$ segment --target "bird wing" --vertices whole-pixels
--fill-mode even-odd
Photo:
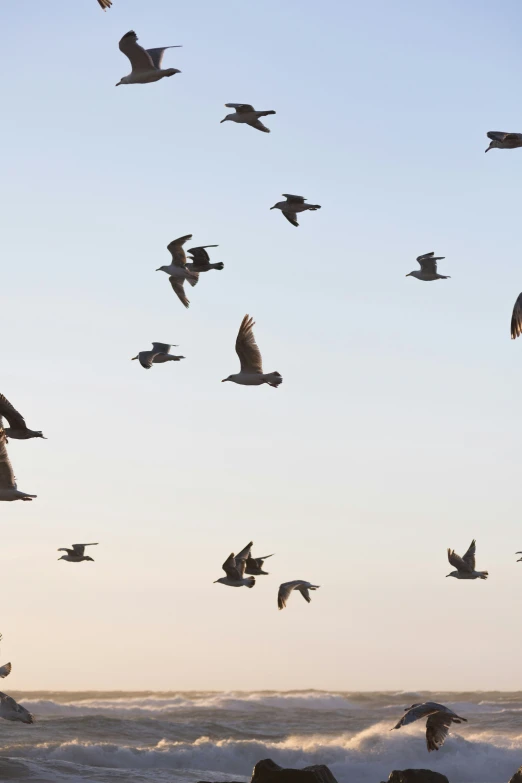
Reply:
[[[299,580],[280,584],[278,595],[278,608],[281,610],[286,607],[287,602],[291,593],[301,582]]]
[[[269,128],[262,123],[259,119],[257,119],[247,124],[249,124],[252,128],[253,127],[263,132],[269,133],[271,132]]]
[[[462,558],[462,561],[468,566],[469,570],[474,571],[475,569],[475,559],[476,543],[475,539],[473,539],[467,551]]]
[[[8,454],[6,444],[6,436],[4,431],[0,427],[0,489],[16,489],[16,482],[12,466]]]
[[[110,8],[112,4],[112,0],[97,0],[100,7],[104,10]]]
[[[247,561],[251,556],[251,549],[253,545],[253,542],[248,543],[235,557],[237,563],[238,560],[243,560]]]
[[[448,548],[448,559],[451,565],[457,569],[458,571],[471,572],[472,569],[469,566],[455,551]]]
[[[172,258],[172,262],[177,266],[185,266],[186,262],[186,256],[184,251],[183,246],[185,242],[192,238],[192,235],[186,235],[170,242],[167,248],[171,254]]]
[[[297,587],[296,589],[300,592],[304,599],[310,604],[311,600],[308,588],[309,587],[305,584],[301,584],[303,585]]]
[[[189,307],[189,301],[185,294],[184,285],[183,286],[184,281],[174,277],[170,276],[169,280],[174,291],[184,306],[187,308]]]
[[[416,704],[407,710],[400,720],[393,728],[398,729],[404,725],[408,725],[418,720],[426,717],[438,711],[437,706],[431,703],[422,703],[420,704]]]
[[[122,37],[119,43],[119,48],[121,52],[127,56],[130,61],[132,68],[132,72],[148,71],[155,70],[155,66],[149,53],[137,43],[138,38],[135,32],[131,30]]]
[[[235,349],[240,361],[242,372],[258,373],[262,374],[262,357],[254,337],[253,332],[254,321],[249,315],[245,315],[239,329],[236,341]]]
[[[23,722],[30,723],[34,723],[34,716],[30,713],[24,707],[19,704],[11,697],[0,691],[0,703],[8,708],[17,714],[26,718]],[[13,720],[13,717],[8,719]],[[24,720],[21,717],[20,720]]]
[[[193,262],[194,266],[203,265],[210,262],[210,257],[205,248],[218,247],[218,245],[210,245],[208,246],[201,246],[192,248],[187,251],[193,258]]]
[[[74,553],[79,555],[82,556],[84,555],[85,546],[98,545],[97,542],[95,543],[77,544],[73,544],[72,547],[74,551]]]
[[[491,131],[487,133],[487,137],[492,140],[500,141],[504,140],[507,134],[505,132]]]
[[[155,68],[161,69],[162,62],[164,53],[167,49],[172,48],[181,48],[181,45],[176,45],[172,46],[154,48],[145,50],[150,57],[152,61]]]
[[[230,108],[234,108],[239,113],[246,113],[253,112],[255,108],[251,105],[242,103],[227,103],[224,107]]]
[[[297,195],[287,194],[282,194],[289,202],[298,203],[303,203],[307,200],[305,198]]]
[[[72,549],[64,548],[58,548],[57,551],[64,551],[68,553],[68,555],[74,555],[75,553],[76,552]]]
[[[297,227],[300,225],[297,221],[297,215],[295,212],[291,212],[285,211],[282,210],[282,213],[287,220],[293,225]]]
[[[522,334],[522,292],[518,297],[515,303],[513,310],[511,321],[511,338],[515,339]]]
[[[170,352],[170,348],[173,347],[169,344],[166,344],[155,342],[152,343],[153,349],[153,353],[156,354],[163,353],[167,354]]]
[[[421,255],[416,259],[420,266],[422,271],[429,272],[435,274],[437,273],[437,261],[442,259],[442,257],[434,257],[434,252]]]
[[[241,579],[242,577],[236,564],[234,553],[231,553],[227,559],[223,564],[222,567],[228,577],[234,579]]]
[[[7,419],[11,428],[14,429],[27,429],[27,426],[23,417],[5,397],[4,395],[0,394],[0,418],[3,417]]]
[[[441,712],[436,712],[428,717],[426,724],[426,739],[428,751],[438,750],[443,744],[447,736],[453,720],[451,715]]]
[[[141,366],[146,369],[150,369],[152,367],[153,361],[155,355],[153,351],[143,351],[138,353],[138,359]]]
[[[9,662],[4,665],[0,667],[0,678],[4,678],[8,676],[11,672],[12,666],[10,662]]]
[[[191,273],[186,276],[187,282],[193,287],[198,283],[199,279],[199,272],[194,269],[194,264],[189,265],[186,263],[185,268]]]

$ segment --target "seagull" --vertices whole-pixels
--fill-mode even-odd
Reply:
[[[73,544],[71,549],[64,548],[60,548],[56,551],[63,551],[67,552],[67,555],[62,556],[57,560],[65,560],[71,562],[92,561],[94,562],[93,558],[84,555],[85,546],[98,545],[97,541],[96,543],[78,544]]]
[[[310,584],[312,583],[302,580],[294,580],[280,585],[278,593],[278,608],[281,610],[285,608],[290,595],[293,590],[298,590],[306,601],[310,604],[311,600],[309,593],[309,590],[316,590],[321,586]]]
[[[229,381],[242,385],[260,385],[266,383],[272,387],[276,388],[282,383],[283,379],[279,372],[275,371],[271,373],[264,374],[262,367],[262,358],[254,337],[253,332],[254,321],[249,315],[245,315],[240,326],[236,341],[236,351],[240,360],[241,368],[239,373],[233,374],[222,380],[222,382]]]
[[[304,197],[288,194],[282,194],[286,199],[286,201],[279,202],[269,209],[280,209],[285,218],[293,225],[297,227],[299,224],[297,221],[297,213],[308,210],[315,211],[322,207],[319,205],[313,205],[305,204],[306,199]]]
[[[443,705],[433,702],[427,702],[420,704],[415,704],[406,709],[406,713],[400,720],[391,730],[398,729],[415,721],[427,717],[426,728],[426,739],[428,752],[439,749],[443,744],[448,734],[449,729],[452,723],[456,723],[467,722],[467,719],[459,717],[451,710]]]
[[[167,247],[172,256],[172,261],[170,265],[165,265],[155,270],[167,272],[172,287],[177,296],[185,307],[189,308],[189,301],[186,296],[184,289],[184,281],[188,280],[193,287],[198,281],[198,273],[192,270],[187,268],[185,251],[182,245],[193,235],[187,235],[172,241]]]
[[[421,255],[416,259],[422,269],[410,272],[405,276],[412,276],[420,280],[427,281],[431,281],[441,279],[448,279],[449,276],[442,276],[437,273],[437,260],[442,260],[446,257],[435,257],[433,252]]]
[[[112,0],[97,0],[97,1],[100,6],[104,11],[108,9],[112,6]]]
[[[12,501],[17,500],[30,501],[38,496],[28,494],[18,490],[15,478],[8,454],[6,444],[6,435],[4,430],[0,426],[0,501]]]
[[[276,114],[275,110],[261,111],[256,111],[252,105],[240,103],[228,103],[224,105],[228,108],[235,108],[235,112],[226,116],[221,122],[230,121],[247,124],[258,130],[266,133],[270,133],[270,129],[265,126],[259,119],[261,117]]]
[[[518,562],[522,562],[522,558],[521,558],[516,561]],[[515,553],[517,554],[522,554],[522,551],[518,552]]]
[[[251,553],[249,552],[246,563],[246,573],[257,576],[264,575],[268,575],[268,572],[263,571],[263,565],[265,560],[274,555],[272,554],[256,558],[252,557]]]
[[[522,334],[522,292],[518,297],[515,303],[513,310],[511,321],[511,339],[515,339]]]
[[[466,553],[462,558],[449,548],[447,549],[449,563],[457,569],[446,576],[451,576],[460,579],[487,579],[488,575],[488,571],[475,571],[475,561],[476,541],[473,539]]]
[[[512,149],[522,147],[522,133],[510,133],[494,131],[487,132],[487,137],[491,140],[489,146],[485,151],[486,152],[493,148],[504,149]]]
[[[28,724],[34,723],[34,716],[25,708],[19,704],[12,698],[1,692],[0,693],[0,717],[6,720],[13,721],[19,721]]]
[[[8,420],[10,427],[4,429],[5,435],[9,438],[24,440],[32,438],[42,438],[47,439],[43,435],[41,431],[33,431],[28,428],[23,417],[5,397],[4,395],[0,394],[0,428],[2,416]]]
[[[248,554],[252,545],[252,541],[236,556],[232,552],[224,563],[222,567],[227,575],[215,581],[214,583],[220,583],[228,586],[237,587],[245,586],[251,589],[255,584],[255,580],[254,576],[244,577],[246,567]]]
[[[209,245],[192,248],[187,251],[191,256],[191,263],[186,264],[187,269],[197,274],[208,271],[212,269],[221,270],[225,267],[222,262],[214,263],[210,263],[210,257],[205,248],[211,248],[218,247],[218,245]]]
[[[131,30],[123,36],[119,42],[119,48],[121,52],[127,56],[130,61],[132,69],[130,74],[121,78],[121,80],[115,85],[156,82],[164,77],[169,77],[182,72],[174,68],[164,69],[161,68],[162,61],[165,50],[169,48],[180,48],[180,46],[172,46],[156,48],[146,50],[137,43],[138,38],[135,32]]]
[[[0,667],[0,678],[4,678],[9,675],[10,671],[11,673],[12,666],[10,662]],[[2,639],[2,635],[0,632],[0,640]]]
[[[150,369],[154,363],[164,363],[170,361],[178,361],[185,358],[184,356],[179,356],[170,354],[171,347],[178,347],[178,346],[156,342],[152,342],[152,350],[139,352],[137,356],[133,357],[132,360],[139,360],[141,366],[146,369]]]

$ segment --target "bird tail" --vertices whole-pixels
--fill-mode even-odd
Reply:
[[[321,207],[320,205],[308,205],[308,209],[312,211],[315,211],[322,208]]]
[[[272,110],[267,110],[269,111],[258,112],[258,115],[261,116],[265,116],[272,115],[276,114],[276,111]]]
[[[246,586],[249,588],[253,588],[255,585],[255,581],[256,581],[254,576],[250,576],[246,581]]]
[[[224,268],[224,263],[222,262],[217,262],[219,263],[214,263],[210,265],[212,269],[221,270]]]
[[[276,388],[284,381],[280,373],[276,371],[265,375],[266,382],[272,387]]]
[[[451,277],[449,276],[445,276],[439,275],[440,279],[451,279]]]
[[[484,572],[479,572],[479,575],[481,579],[487,579],[488,577],[488,572],[486,571],[482,571]]]

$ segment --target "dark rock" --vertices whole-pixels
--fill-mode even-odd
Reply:
[[[425,769],[408,769],[404,770],[395,770],[391,772],[388,779],[388,783],[449,783],[448,778],[444,775],[440,773]],[[514,781],[514,783],[522,783],[522,777],[519,781]]]
[[[515,773],[510,780],[509,783],[522,783],[522,767],[520,767]]]
[[[303,769],[291,769],[283,768],[270,759],[266,759],[257,763],[254,768],[251,780],[251,783],[337,783],[335,777],[326,765],[315,765],[306,767]],[[433,781],[433,783],[443,783],[439,782]]]

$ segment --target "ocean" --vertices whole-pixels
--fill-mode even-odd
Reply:
[[[138,693],[108,692],[9,692],[37,716],[34,726],[1,721],[0,781],[21,780],[50,783],[81,781],[88,783],[188,783],[196,781],[247,781],[256,762],[268,756],[282,766],[299,767],[323,762],[328,765],[340,783],[378,783],[386,780],[391,770],[423,766],[446,774],[451,783],[506,783],[522,762],[522,692],[433,693],[363,693],[310,691],[264,692],[142,692]],[[455,727],[441,750],[427,754],[422,721],[390,733],[406,706],[428,699],[442,702],[470,721]]]

